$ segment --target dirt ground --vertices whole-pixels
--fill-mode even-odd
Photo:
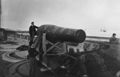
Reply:
[[[116,72],[120,70],[120,44],[111,44],[109,49],[102,50],[102,53],[98,53],[105,59],[105,63],[110,71],[111,72],[114,74],[116,74]],[[0,77],[4,77],[4,71],[3,70],[10,64],[12,63],[5,61],[3,61],[1,56],[3,53],[10,52],[14,52],[18,46],[19,47],[21,45],[28,45],[28,40],[23,39],[19,39],[19,38],[15,40],[13,39],[7,39],[9,40],[2,42],[4,41],[0,42]],[[7,75],[7,72],[6,73]]]
[[[17,50],[15,49],[21,45],[28,45],[28,40],[23,39],[19,39],[18,37],[18,39],[8,38],[8,40],[6,41],[0,41],[0,77],[4,77],[4,73],[5,75],[4,71],[5,67],[6,69],[8,65],[12,64],[13,63],[9,62],[3,60],[1,55],[4,53],[9,52],[13,52]],[[7,72],[6,73],[7,75]]]
[[[4,71],[3,70],[10,64],[12,64],[6,61],[3,61],[1,57],[1,54],[3,54],[3,52],[0,52],[0,77],[4,77]],[[6,74],[7,74],[7,73],[6,72]]]

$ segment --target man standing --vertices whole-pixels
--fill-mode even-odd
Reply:
[[[113,44],[118,44],[119,43],[119,39],[116,38],[116,33],[113,33],[111,38],[110,38],[109,42]]]
[[[31,22],[31,24],[29,28],[30,40],[29,46],[30,44],[30,47],[33,42],[34,36],[36,35],[38,27],[35,25],[34,26],[34,22]]]
[[[38,54],[35,49],[30,46],[32,45],[34,40],[34,36],[36,35],[38,27],[35,25],[34,26],[34,22],[31,22],[31,24],[29,28],[30,39],[29,46],[28,54],[27,58],[29,59],[30,63],[30,67],[29,76],[32,77],[36,77],[36,71],[37,65],[36,67],[37,63],[36,65],[37,62],[35,58],[36,55]]]

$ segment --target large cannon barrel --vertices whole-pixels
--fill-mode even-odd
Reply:
[[[84,41],[86,37],[86,33],[81,29],[73,29],[67,28],[59,27],[55,25],[41,25],[38,29],[38,34],[45,32],[46,34],[46,36],[47,40],[54,41],[58,41],[62,42],[66,41],[71,42],[75,42],[80,43]]]

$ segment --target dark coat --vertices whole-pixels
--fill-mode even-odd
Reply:
[[[99,55],[95,52],[91,52],[93,53],[89,53],[85,55],[85,63],[88,74],[89,77],[114,77],[112,75],[107,69],[106,64],[105,66],[103,58],[99,57],[101,56]]]
[[[30,36],[32,36],[36,35],[36,31],[38,30],[36,30],[38,27],[34,25],[31,25],[29,28],[29,32]]]

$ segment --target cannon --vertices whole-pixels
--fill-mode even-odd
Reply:
[[[76,68],[78,68],[77,72],[75,71],[76,76],[78,72],[80,72],[78,67],[80,65],[81,65],[80,67],[82,67],[82,66],[81,63],[79,63],[78,59],[77,59],[73,57],[68,54],[67,45],[68,47],[68,42],[81,43],[85,40],[86,36],[86,32],[85,34],[84,30],[80,29],[74,29],[59,27],[55,25],[42,25],[38,28],[37,32],[37,36],[36,39],[35,39],[33,44],[31,45],[34,50],[32,51],[34,52],[38,52],[39,57],[40,58],[35,60],[37,60],[45,67],[50,71],[51,71],[58,75],[59,74],[55,72],[61,69],[67,71],[65,75],[64,73],[64,76],[67,76],[68,72],[71,73],[72,69],[71,70],[67,67],[74,67],[74,64],[76,64],[77,67]],[[82,75],[86,73],[84,70]],[[42,68],[39,69],[42,71]],[[79,65],[77,66],[77,63]],[[65,66],[64,67],[64,68],[61,67]],[[80,69],[81,70],[84,68]],[[78,73],[80,74],[82,73]]]
[[[59,27],[55,25],[43,25],[39,27],[37,33],[38,31],[38,34],[44,33],[45,31],[46,35],[46,39],[52,41],[52,42],[56,41],[65,42],[63,41],[73,42],[80,43],[84,41],[86,37],[86,34],[84,30],[80,29],[73,29],[67,28]]]

